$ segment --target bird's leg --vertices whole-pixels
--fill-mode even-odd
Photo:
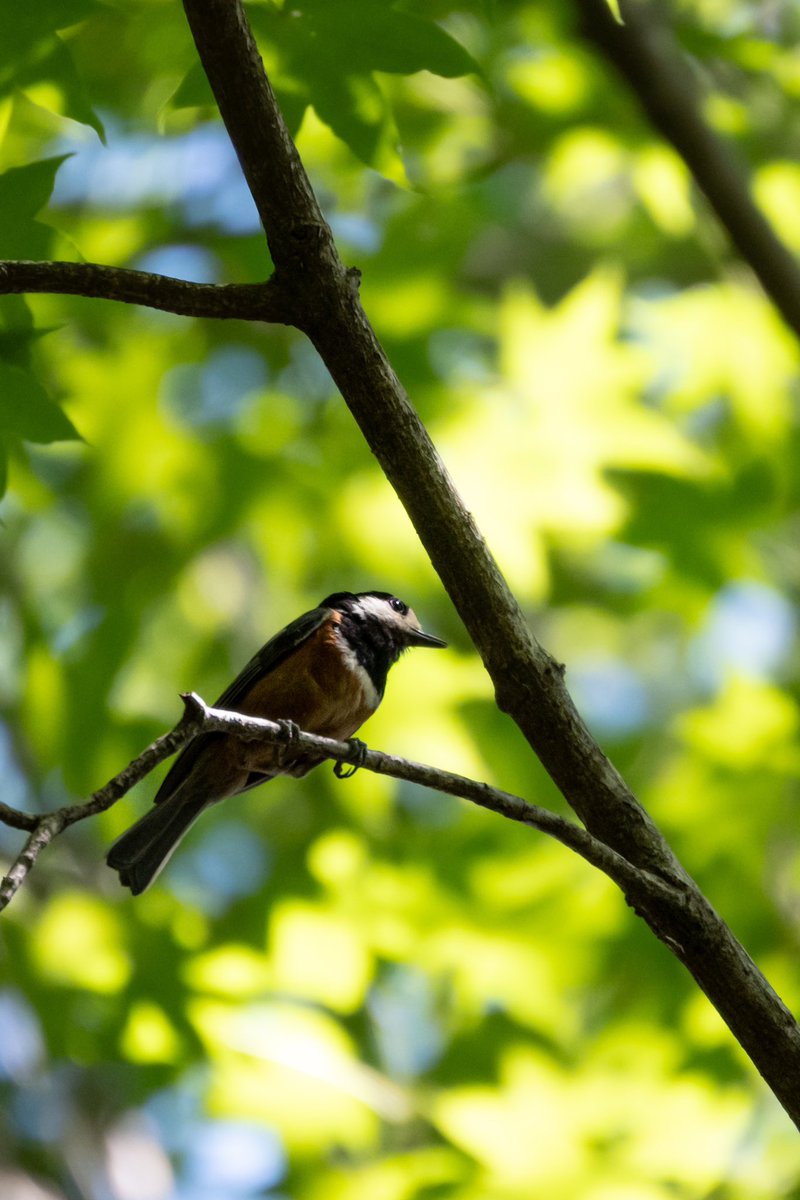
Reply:
[[[365,763],[368,750],[367,744],[357,738],[349,738],[347,743],[352,746],[354,750],[354,758],[352,762],[348,763],[340,761],[335,762],[333,769],[335,776],[340,779],[350,778]]]
[[[287,756],[290,750],[296,747],[300,737],[300,728],[293,720],[277,719],[276,723],[287,740],[285,742],[276,744],[276,752],[275,757],[277,765],[282,768],[286,764]]]

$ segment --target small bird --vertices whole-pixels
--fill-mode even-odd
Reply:
[[[348,740],[381,703],[389,670],[405,649],[414,646],[446,647],[444,640],[424,632],[413,610],[400,599],[384,591],[357,593],[337,592],[324,599],[319,606],[297,618],[262,647],[216,702],[215,706],[252,716],[295,723],[302,730],[338,740]],[[246,791],[280,774],[301,778],[324,759],[317,754],[256,742],[247,742],[230,734],[215,732],[197,735],[179,755],[155,796],[153,807],[115,841],[106,860],[136,896],[152,883],[194,821],[209,805]]]

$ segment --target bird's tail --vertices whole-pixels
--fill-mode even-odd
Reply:
[[[121,884],[130,888],[136,896],[146,890],[162,869],[185,834],[209,802],[206,796],[195,797],[182,795],[180,789],[152,808],[112,844],[107,856],[108,865],[118,871]]]

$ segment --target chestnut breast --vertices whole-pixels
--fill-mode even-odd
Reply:
[[[339,613],[334,613],[333,618],[316,631],[292,654],[253,686],[236,708],[243,713],[275,720],[282,719],[294,721],[301,729],[335,739],[345,739],[351,736],[377,708],[381,698],[368,674],[339,633]]]

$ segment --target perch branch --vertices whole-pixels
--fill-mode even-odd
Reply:
[[[363,753],[351,742],[341,742],[307,732],[288,732],[284,724],[211,707],[193,692],[183,695],[185,711],[175,728],[155,741],[109,782],[82,804],[66,806],[37,817],[0,805],[0,820],[14,827],[30,830],[30,836],[0,885],[0,910],[6,907],[25,880],[44,848],[69,826],[108,809],[160,763],[200,733],[219,732],[234,734],[241,739],[301,747],[338,762],[353,763],[377,773],[459,797],[504,817],[535,828],[567,846],[616,882],[629,897],[650,894],[662,901],[674,900],[676,893],[664,880],[640,870],[578,825],[542,807],[484,783],[424,764],[369,749]]]

